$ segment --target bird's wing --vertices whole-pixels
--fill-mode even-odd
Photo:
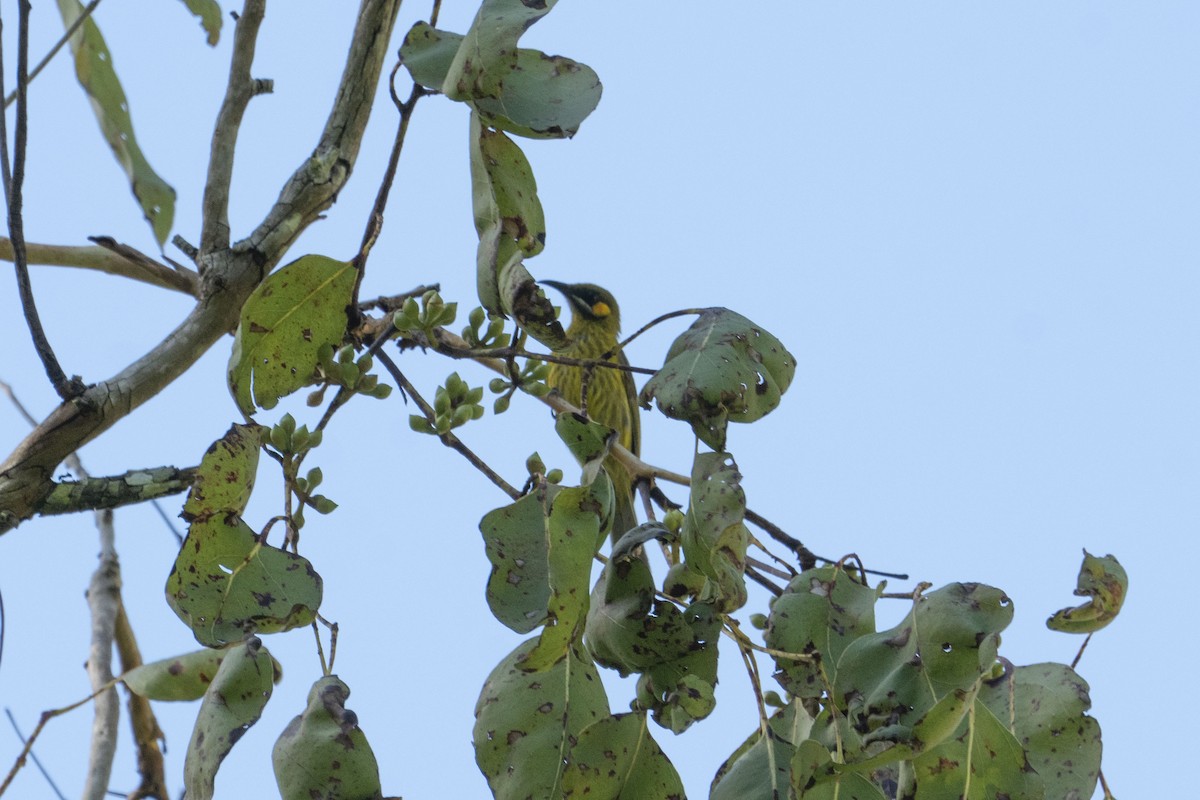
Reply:
[[[629,448],[633,454],[640,457],[640,411],[637,390],[632,372],[622,370],[622,378],[630,412],[630,424],[631,444]],[[624,366],[631,366],[623,350],[618,355],[618,363]]]

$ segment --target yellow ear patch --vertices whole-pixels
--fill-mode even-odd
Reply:
[[[592,314],[597,317],[608,317],[611,313],[611,309],[608,304],[602,301],[597,301],[591,308]]]

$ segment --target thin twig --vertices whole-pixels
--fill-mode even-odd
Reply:
[[[448,432],[438,437],[445,445],[457,451],[490,480],[510,497],[515,500],[521,496],[520,492],[509,484],[497,473],[471,450],[452,432]],[[412,398],[428,421],[433,425],[436,416],[434,410],[424,399],[398,368],[389,355],[381,349],[377,356],[402,391]]]
[[[664,314],[648,322],[618,344],[613,352],[623,350],[628,344],[653,327],[663,322],[676,317],[695,314],[702,314],[707,309],[682,309]]]
[[[131,260],[127,254],[122,254],[103,246],[82,246],[54,245],[26,242],[26,260],[29,265],[65,267],[93,270],[138,281],[195,296],[199,295],[199,277],[193,270],[166,267],[143,255],[144,260]],[[14,261],[12,240],[0,236],[0,260]],[[98,237],[108,242],[114,241],[107,237]]]
[[[23,748],[14,761],[13,765],[0,786],[0,796],[3,796],[17,774],[24,765],[27,757],[30,757],[33,745],[47,724],[50,720],[74,710],[91,701],[102,692],[112,688],[117,683],[115,679],[99,691],[69,705],[61,708],[45,711],[39,716],[39,721],[34,730],[27,739],[23,739]]]
[[[1080,661],[1092,637],[1092,633],[1088,633],[1088,634],[1082,643],[1070,666],[1073,671]]]
[[[65,796],[53,780],[48,771],[43,765],[35,754],[29,748],[28,755],[59,800],[66,800]],[[5,708],[5,713],[18,739],[24,744],[27,742],[18,725],[14,716],[9,708]],[[0,794],[3,794],[4,788],[0,786]]]
[[[29,74],[28,83],[32,82],[57,54],[84,22],[88,19],[102,0],[91,0],[67,29],[61,37]],[[4,107],[10,106],[16,98],[18,92],[14,91],[5,98]]]
[[[21,0],[18,4],[19,13],[18,34],[16,126],[11,167],[9,163],[6,115],[0,113],[0,156],[5,194],[7,200],[9,237],[12,244],[18,289],[22,307],[34,346],[52,386],[63,401],[68,401],[80,394],[84,388],[79,378],[68,379],[59,363],[47,338],[38,313],[29,277],[23,227],[23,186],[24,182],[27,132],[27,99],[28,21],[30,6],[28,0]],[[0,79],[0,92],[4,88]]]
[[[744,568],[745,575],[777,597],[783,594],[783,589],[771,581],[765,576],[758,572],[751,564],[749,558]],[[758,562],[761,567],[762,562]]]
[[[815,567],[818,557],[806,548],[801,541],[792,537],[776,525],[747,507],[744,518],[757,526],[774,539],[795,552],[798,557],[802,569],[806,570]]]
[[[526,358],[548,363],[553,363],[590,369],[596,367],[600,367],[638,374],[653,375],[658,372],[653,369],[599,359],[579,359],[551,353],[532,353],[516,347],[492,348],[480,348],[460,347],[445,342],[444,330],[439,330],[436,341],[430,342],[431,346],[439,352],[452,358],[477,360],[483,358],[503,359]]]

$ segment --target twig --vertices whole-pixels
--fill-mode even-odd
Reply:
[[[192,270],[177,264],[173,268],[163,265],[132,247],[107,236],[91,236],[87,238],[97,245],[115,253],[145,274],[146,278],[137,277],[148,282],[159,282],[181,290],[198,298],[200,294],[200,275]]]
[[[137,751],[137,767],[141,780],[137,789],[128,796],[129,800],[138,800],[142,798],[157,798],[161,800],[168,800],[169,796],[166,785],[163,756],[159,743],[163,736],[148,699],[132,692],[128,692],[127,703],[134,740]],[[143,663],[140,651],[123,602],[119,605],[114,630],[115,640],[123,674]]]
[[[777,597],[783,594],[783,589],[771,581],[765,576],[757,571],[748,559],[744,569],[745,575]],[[756,562],[760,566],[764,566],[760,562]]]
[[[191,270],[170,269],[146,257],[147,262],[136,262],[105,247],[97,246],[82,246],[52,245],[26,242],[26,263],[33,265],[67,267],[93,270],[131,279],[195,296],[199,293],[199,277]],[[0,236],[0,260],[13,261],[15,257],[11,240]]]
[[[23,311],[36,352],[53,387],[63,401],[68,401],[80,394],[84,387],[78,378],[68,379],[61,367],[47,338],[38,313],[29,277],[22,218],[27,130],[27,102],[28,20],[31,4],[26,0],[19,0],[18,5],[19,13],[15,133],[11,169],[9,164],[6,114],[0,114],[0,164],[8,210],[8,227],[14,256],[17,284]],[[0,93],[4,87],[0,77]]]
[[[452,431],[438,436],[445,445],[457,451],[490,480],[510,497],[515,500],[521,496],[520,492],[509,484],[460,440]],[[436,416],[434,410],[417,391],[386,352],[380,350],[377,356],[402,391],[412,398],[427,420],[433,425]]]
[[[701,314],[707,309],[683,309],[664,314],[654,319],[642,326],[619,343],[613,352],[621,350],[638,337],[653,327],[665,321],[676,317],[697,314]]]
[[[1080,661],[1092,637],[1092,633],[1088,633],[1081,645],[1070,666],[1073,671]]]
[[[115,679],[98,691],[80,700],[61,708],[45,711],[40,715],[38,724],[28,738],[23,739],[23,748],[14,761],[13,765],[0,786],[0,796],[3,796],[17,774],[24,765],[26,758],[30,757],[33,745],[48,722],[52,719],[67,713],[86,704],[102,692],[112,688],[116,684]]]
[[[815,567],[818,557],[810,551],[799,540],[792,537],[780,528],[752,510],[747,508],[745,512],[745,519],[757,526],[774,539],[792,550],[798,556],[801,568],[805,570]]]
[[[48,771],[42,764],[35,754],[29,748],[28,755],[53,791],[60,800],[66,800],[65,795],[61,791],[53,780]],[[9,708],[5,708],[5,713],[15,733],[22,744],[26,744],[27,740],[21,732],[16,720]],[[4,793],[4,787],[0,787],[0,794]]]
[[[100,535],[100,557],[86,596],[91,616],[91,642],[86,666],[92,688],[97,692],[89,753],[89,763],[82,795],[86,800],[100,800],[106,793],[110,780],[117,743],[117,729],[119,717],[119,696],[111,686],[114,631],[120,603],[120,571],[116,552],[112,510],[96,511],[96,520]]]
[[[233,52],[226,93],[218,115],[211,143],[210,158],[202,206],[202,230],[200,240],[200,253],[205,254],[228,249],[230,241],[230,228],[228,216],[229,196],[237,138],[244,113],[252,97],[261,90],[270,91],[270,85],[255,84],[250,72],[254,57],[257,37],[265,12],[265,0],[246,0],[236,23],[233,44]]]
[[[61,37],[29,74],[28,83],[32,82],[56,55],[78,29],[91,15],[102,0],[91,0],[67,29]],[[18,94],[14,91],[5,98],[4,105],[5,109],[11,105]]]
[[[438,341],[430,342],[431,346],[439,352],[452,358],[478,360],[484,358],[502,359],[527,358],[548,363],[553,363],[579,367],[587,369],[599,367],[638,374],[653,375],[658,372],[653,369],[599,359],[579,359],[551,353],[534,353],[515,347],[473,349],[468,346],[460,347],[447,343],[444,330],[439,330]]]

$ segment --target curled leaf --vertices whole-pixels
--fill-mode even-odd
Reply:
[[[1102,558],[1094,556],[1084,550],[1084,558],[1078,576],[1074,595],[1091,598],[1085,603],[1076,607],[1061,609],[1046,621],[1049,629],[1071,633],[1091,633],[1108,625],[1118,614],[1123,604],[1128,588],[1128,579],[1125,570],[1111,554]]]

